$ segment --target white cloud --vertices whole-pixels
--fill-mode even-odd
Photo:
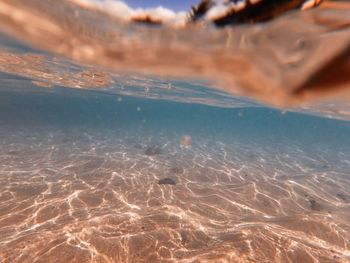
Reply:
[[[126,21],[131,21],[133,18],[149,16],[156,20],[160,20],[164,24],[174,26],[181,26],[185,24],[187,16],[187,12],[175,12],[172,10],[160,6],[153,8],[138,8],[134,9],[130,7],[125,3],[121,1],[117,0],[70,0],[73,2],[85,7],[99,10],[107,13],[119,19]]]
[[[211,21],[224,16],[229,12],[233,10],[236,11],[240,10],[245,8],[246,4],[246,1],[242,0],[235,3],[222,0],[220,1],[219,0],[215,1],[216,5],[209,10],[205,16],[205,20],[206,19]]]

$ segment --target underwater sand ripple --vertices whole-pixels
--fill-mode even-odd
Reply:
[[[346,157],[339,155],[336,166],[330,158],[327,165],[328,173],[324,173],[324,153],[310,153],[296,145],[288,145],[288,152],[280,151],[277,156],[275,147],[257,148],[255,144],[248,145],[216,143],[209,148],[204,140],[188,150],[166,141],[159,141],[164,146],[160,155],[146,155],[143,147],[135,147],[139,139],[100,135],[100,131],[88,131],[83,135],[74,132],[41,130],[36,136],[12,133],[3,143],[0,154],[0,193],[0,258],[5,262],[45,262],[55,260],[59,262],[154,262],[184,262],[197,260],[201,262],[232,262],[267,262],[287,260],[309,262],[316,260],[335,262],[348,262],[350,254],[349,201],[349,178],[346,174],[349,168]],[[176,180],[176,184],[158,184],[167,177]],[[71,149],[69,141],[74,143],[75,147]],[[35,143],[40,140],[40,147]]]

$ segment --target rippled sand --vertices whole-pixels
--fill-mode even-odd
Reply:
[[[190,148],[178,145],[181,136],[127,135],[121,131],[67,128],[63,129],[43,127],[16,129],[2,127],[0,154],[0,262],[7,262],[275,262],[350,262],[350,197],[349,186],[350,154],[344,152],[312,147],[304,147],[298,144],[225,142],[196,138]]]

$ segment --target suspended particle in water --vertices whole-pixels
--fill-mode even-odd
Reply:
[[[280,113],[283,115],[285,115],[287,112],[287,110],[284,110]]]
[[[136,109],[138,112],[141,111],[141,107],[138,106]]]
[[[118,102],[122,102],[123,98],[122,100],[122,97],[118,97],[117,100]]]
[[[170,83],[168,83],[168,90],[172,89],[172,84]]]
[[[237,113],[238,117],[242,117],[243,116],[243,112],[241,111],[240,111]]]
[[[187,135],[186,135],[182,136],[182,137],[180,141],[180,145],[183,147],[190,147],[192,143],[192,141],[191,136]]]

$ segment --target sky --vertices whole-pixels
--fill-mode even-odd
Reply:
[[[169,8],[175,11],[187,11],[189,10],[191,5],[195,5],[201,1],[199,0],[123,0],[125,3],[134,8],[139,7],[147,8],[152,7],[162,6],[168,8]]]

